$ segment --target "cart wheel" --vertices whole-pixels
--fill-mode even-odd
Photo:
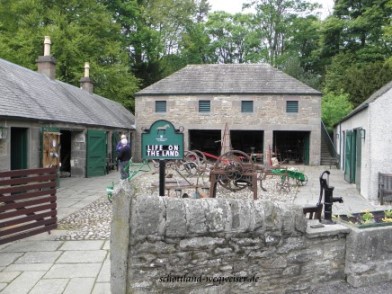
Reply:
[[[191,151],[186,151],[185,150],[183,159],[175,161],[175,166],[173,166],[177,171],[181,173],[181,174],[185,172],[187,176],[194,176],[198,174],[199,160],[197,154]]]
[[[244,173],[250,170],[254,170],[253,163],[250,158],[246,153],[237,150],[233,150],[223,154],[217,160],[214,166],[214,170],[219,170],[223,172],[223,174],[219,175],[218,181],[220,185],[229,190],[234,191],[238,191],[243,189],[249,186],[247,179],[244,178]]]
[[[199,150],[192,150],[192,152],[196,154],[198,158],[198,162],[199,162],[197,169],[198,169],[199,174],[203,174],[207,169],[207,159],[203,152],[202,152]]]
[[[281,191],[282,192],[286,192],[286,193],[290,192],[291,188],[291,183],[290,185],[289,177],[285,175],[280,177],[282,178],[276,184],[277,190]]]
[[[300,186],[304,186],[306,185],[308,181],[308,178],[305,174],[304,176],[304,180],[302,181],[297,179],[297,185]]]

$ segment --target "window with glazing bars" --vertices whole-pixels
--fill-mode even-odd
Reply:
[[[286,101],[286,112],[289,113],[298,113],[298,101]]]
[[[210,100],[199,100],[199,112],[210,112],[211,110]]]
[[[155,104],[155,112],[161,112],[159,113],[166,112],[166,101],[156,101]]]
[[[253,112],[253,101],[241,101],[241,112],[245,113],[249,113]]]

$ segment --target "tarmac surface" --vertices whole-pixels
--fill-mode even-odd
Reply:
[[[106,198],[106,187],[112,183],[119,183],[119,173],[114,171],[105,176],[92,178],[71,178],[61,179],[57,195],[59,229],[53,230],[51,234],[45,233],[5,244],[0,246],[0,293],[21,294],[54,294],[58,293],[71,294],[77,293],[82,294],[110,294],[110,241],[108,236],[102,235],[95,235],[88,232],[82,236],[72,235],[72,226],[68,228],[61,224],[64,219],[71,219],[71,223],[83,221],[86,217],[84,213],[92,205],[100,205],[108,216],[103,222],[110,223],[110,205]],[[332,168],[329,180],[329,185],[335,187],[334,196],[343,197],[344,203],[333,203],[333,214],[342,214],[362,211],[366,209],[373,210],[388,209],[392,206],[373,205],[359,194],[354,185],[349,184],[344,181],[342,171]],[[320,167],[301,166],[297,168],[308,176],[308,183],[300,188],[293,203],[303,206],[316,204],[319,197],[320,188],[318,179],[322,171],[329,169],[329,167]],[[392,282],[379,284],[367,287],[354,288],[344,282],[327,284],[313,293],[383,293],[392,293]],[[104,225],[98,222],[98,226]]]

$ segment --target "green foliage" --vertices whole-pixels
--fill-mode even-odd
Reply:
[[[139,87],[143,88],[163,78],[188,64],[215,63],[252,63],[267,62],[314,88],[337,97],[344,96],[354,107],[361,103],[380,87],[392,79],[392,0],[338,0],[333,15],[322,21],[315,16],[315,5],[306,0],[248,0],[245,6],[253,8],[254,13],[231,14],[223,12],[209,13],[210,6],[207,0],[1,0],[0,5],[0,57],[35,70],[35,59],[42,54],[44,36],[49,35],[53,41],[52,52],[57,61],[57,78],[77,86],[82,75],[84,61],[91,62],[91,76],[95,84],[95,91],[101,95],[120,102],[132,109],[134,103],[132,96]]]
[[[325,124],[328,131],[331,132],[333,131],[333,126],[337,123],[350,112],[353,108],[351,103],[349,102],[347,94],[335,94],[331,92],[323,96],[322,103],[322,119]]]
[[[373,213],[372,213],[369,211],[364,211],[364,212],[361,217],[362,222],[365,224],[373,223],[374,221],[374,217]]]
[[[349,99],[353,105],[355,107],[367,99],[370,95],[392,79],[392,68],[389,60],[392,54],[391,39],[391,26],[392,4],[391,0],[376,0],[372,1],[362,0],[357,1],[345,0],[341,0],[336,3],[334,10],[334,15],[328,19],[323,23],[323,32],[321,56],[330,66],[328,66],[325,78],[325,86],[324,91],[328,92],[332,91],[336,93],[341,91],[349,95]]]
[[[251,1],[244,7],[252,7],[256,10],[255,17],[255,21],[257,24],[257,29],[261,35],[261,44],[264,44],[266,50],[264,50],[265,54],[262,60],[267,62],[275,66],[280,55],[285,51],[291,37],[290,32],[290,28],[292,25],[294,19],[305,13],[313,12],[319,5],[317,4],[312,4],[306,1],[294,0],[257,0]]]
[[[259,53],[263,51],[260,45],[260,35],[256,29],[254,20],[251,15],[238,13],[234,15],[222,11],[210,14],[206,26],[206,31],[211,41],[211,49],[217,57],[217,61],[221,63],[242,63],[251,61],[256,62],[262,58]]]
[[[287,57],[284,62],[278,67],[287,74],[301,81],[307,85],[315,89],[320,90],[321,90],[321,78],[319,74],[311,72],[312,71],[305,71],[301,65],[301,62],[299,57],[291,56],[292,57]]]
[[[385,210],[384,213],[385,217],[390,218],[392,218],[392,209],[388,209],[390,210]]]
[[[346,53],[344,54],[339,54],[334,57],[326,75],[324,92],[334,92],[336,93],[343,92],[348,94],[348,98],[354,107],[357,106],[367,99],[370,95],[392,79],[392,66],[388,61],[382,62],[381,61],[373,62],[368,61],[374,58],[367,58],[371,55],[366,54],[358,55],[351,53]],[[372,56],[377,56],[373,52]]]
[[[214,53],[214,49],[211,45],[211,41],[207,33],[205,23],[193,23],[187,25],[185,31],[182,36],[182,39],[180,43],[181,52],[181,56],[184,63],[189,64],[215,63],[217,59]]]
[[[97,93],[114,100],[119,101],[131,109],[133,104],[130,100],[133,94],[138,88],[138,82],[127,67],[127,55],[123,50],[123,44],[117,40],[121,33],[120,28],[112,19],[111,14],[107,11],[105,6],[94,0],[70,0],[66,1],[58,0],[47,1],[43,0],[9,0],[0,2],[0,17],[1,21],[0,28],[0,57],[34,70],[37,57],[42,55],[44,35],[50,36],[52,42],[51,53],[56,59],[56,78],[79,87],[79,81],[83,74],[83,63],[89,61],[91,65],[91,77],[95,84],[95,89]]]

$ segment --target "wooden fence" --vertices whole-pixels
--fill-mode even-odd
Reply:
[[[41,168],[37,169],[31,169],[0,172],[0,244],[6,243],[51,230],[57,228],[56,180],[57,172],[57,168]]]

